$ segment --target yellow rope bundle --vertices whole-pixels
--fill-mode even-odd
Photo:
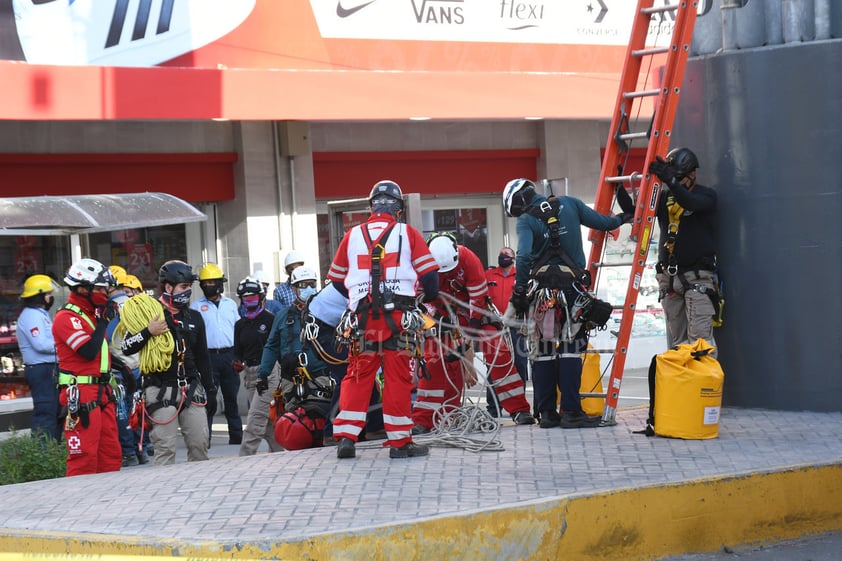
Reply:
[[[141,332],[156,316],[165,317],[160,303],[145,293],[141,293],[130,298],[122,307],[120,313],[121,321],[116,328],[124,338],[126,332],[134,334]],[[170,367],[172,362],[172,354],[175,348],[174,340],[172,335],[169,331],[164,334],[153,336],[140,351],[140,373],[166,372]]]

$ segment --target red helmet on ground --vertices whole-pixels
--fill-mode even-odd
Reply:
[[[287,450],[300,450],[323,445],[322,439],[315,440],[314,435],[318,430],[320,434],[325,422],[321,419],[313,420],[303,408],[299,407],[294,412],[286,412],[275,422],[274,429],[275,440]]]

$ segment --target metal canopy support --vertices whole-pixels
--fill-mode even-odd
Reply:
[[[345,233],[342,214],[350,212],[368,212],[370,207],[368,198],[358,198],[327,202],[330,240],[331,259],[334,256]],[[423,230],[420,194],[416,193],[403,195],[404,209],[402,221],[422,232]]]

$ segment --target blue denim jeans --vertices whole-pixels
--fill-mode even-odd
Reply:
[[[59,392],[55,378],[56,368],[56,363],[42,363],[38,364],[25,366],[24,376],[29,386],[33,403],[33,412],[31,430],[32,434],[40,432],[55,440],[59,440],[61,434],[59,416]]]

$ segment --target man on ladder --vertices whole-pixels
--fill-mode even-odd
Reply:
[[[536,193],[534,182],[523,178],[510,181],[503,191],[503,205],[508,216],[517,217],[518,250],[516,259],[519,264],[510,306],[518,317],[525,318],[529,326],[534,324],[533,332],[529,334],[536,408],[540,415],[540,427],[584,428],[598,426],[601,418],[587,416],[582,410],[579,390],[582,370],[582,353],[587,347],[588,336],[587,315],[593,307],[594,300],[585,292],[590,284],[590,276],[585,270],[585,260],[581,237],[581,225],[608,232],[633,219],[631,212],[612,217],[600,214],[586,206],[581,200],[568,196],[548,198]],[[559,414],[556,403],[559,390],[563,414]],[[531,288],[527,286],[531,278],[535,280]]]

